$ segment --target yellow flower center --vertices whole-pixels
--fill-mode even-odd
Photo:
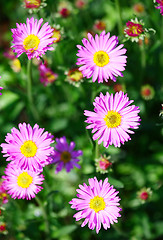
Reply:
[[[24,188],[28,188],[32,182],[33,181],[33,177],[32,177],[26,172],[24,172],[20,174],[17,178],[17,182],[18,186]]]
[[[79,70],[75,70],[77,71],[72,71],[74,72],[70,73],[70,77],[72,81],[77,82],[81,80],[83,76],[81,72]]]
[[[69,162],[71,159],[71,154],[69,152],[65,151],[63,151],[61,155],[60,160],[64,162],[65,163]]]
[[[32,141],[31,140],[27,140],[27,142],[26,140],[22,146],[21,146],[20,150],[22,154],[26,157],[34,157],[36,153],[38,148],[37,148],[36,144]]]
[[[56,38],[53,42],[55,43],[59,41],[61,37],[60,31],[59,30],[55,30],[55,28],[53,32],[52,38]]]
[[[32,53],[35,49],[36,51],[40,42],[40,40],[36,35],[32,34],[29,35],[25,38],[23,42],[23,47],[24,45],[25,50],[30,50]]]
[[[133,34],[139,34],[138,29],[139,31],[139,27],[137,26],[132,26],[131,29],[130,29]]]
[[[40,4],[38,0],[28,0],[29,3],[35,5],[35,6],[39,6]]]
[[[11,61],[11,68],[14,70],[12,71],[19,72],[21,68],[21,64],[19,60],[20,59],[15,59]]]
[[[56,79],[54,75],[50,72],[46,72],[46,74],[45,75],[48,81],[48,82],[52,82]]]
[[[104,119],[108,128],[113,128],[118,127],[121,123],[121,116],[118,112],[114,111],[108,111],[108,113],[106,114]]]
[[[109,63],[109,59],[110,59],[107,53],[103,51],[99,51],[95,53],[93,57],[93,60],[96,65],[100,67],[102,67],[108,64]]]
[[[106,205],[104,199],[102,197],[96,196],[92,199],[91,199],[89,204],[90,208],[94,210],[96,213],[102,210],[104,210]]]

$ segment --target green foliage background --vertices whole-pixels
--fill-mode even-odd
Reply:
[[[51,133],[56,137],[66,136],[67,140],[76,142],[76,149],[80,149],[84,152],[80,162],[81,169],[75,169],[68,173],[63,171],[56,175],[54,166],[48,166],[44,168],[45,181],[43,185],[44,189],[38,194],[41,204],[35,199],[30,201],[24,200],[14,200],[10,198],[4,208],[2,221],[6,222],[7,235],[0,234],[0,239],[13,240],[46,239],[47,234],[50,239],[68,240],[99,239],[107,240],[126,239],[136,240],[143,239],[163,240],[163,226],[162,211],[163,193],[162,189],[163,179],[163,147],[162,143],[163,129],[163,121],[159,114],[163,100],[163,88],[162,84],[163,74],[163,17],[155,7],[153,1],[144,0],[145,12],[141,15],[137,15],[138,19],[143,19],[146,28],[152,28],[156,30],[156,34],[150,33],[149,44],[144,46],[143,51],[139,44],[128,41],[124,43],[127,53],[127,64],[123,78],[117,78],[117,83],[125,84],[128,97],[134,100],[135,105],[140,107],[141,124],[139,129],[135,131],[131,141],[127,142],[120,149],[111,146],[107,149],[100,145],[100,153],[110,155],[113,162],[113,171],[103,175],[96,173],[94,152],[95,144],[91,139],[91,132],[86,132],[85,118],[83,114],[84,109],[93,110],[93,98],[102,91],[112,93],[115,83],[109,80],[109,84],[103,84],[93,83],[87,79],[77,88],[65,81],[65,71],[75,66],[77,49],[75,45],[80,44],[85,32],[92,30],[95,19],[100,19],[106,22],[106,31],[118,36],[121,44],[124,37],[118,30],[119,18],[115,5],[115,1],[97,0],[88,0],[87,6],[81,10],[76,8],[73,1],[69,1],[72,5],[73,10],[71,15],[67,18],[56,17],[59,1],[47,0],[47,6],[37,13],[32,15],[37,18],[43,18],[44,22],[48,21],[50,25],[59,24],[64,28],[64,37],[55,47],[55,51],[46,54],[50,68],[59,75],[58,80],[49,86],[45,87],[40,83],[38,67],[33,64],[33,83],[32,90],[35,105],[39,114],[38,125]],[[17,0],[13,1],[1,0],[0,29],[0,76],[1,74],[0,85],[4,88],[0,97],[0,142],[4,143],[6,134],[11,131],[12,126],[17,128],[19,122],[29,123],[33,126],[36,122],[30,112],[27,100],[26,90],[27,78],[27,58],[24,53],[20,58],[22,67],[20,72],[16,73],[10,68],[9,61],[3,55],[4,50],[11,45],[12,37],[10,29],[16,27],[16,22],[23,23],[29,15],[27,10],[22,7],[22,2]],[[97,176],[98,180],[108,177],[111,184],[118,189],[121,200],[122,218],[108,230],[101,229],[98,235],[87,227],[81,228],[81,222],[75,222],[73,216],[76,212],[70,208],[69,201],[75,196],[78,185],[87,182],[88,178]],[[133,5],[139,2],[135,0],[127,1],[120,1],[122,20],[124,28],[127,21],[134,17]],[[140,93],[141,86],[148,83],[155,88],[155,97],[149,101],[144,100]],[[150,200],[142,204],[137,196],[137,192],[144,187],[150,187],[153,193]],[[0,174],[2,175],[7,164],[1,153],[0,160]],[[47,224],[49,225],[50,233],[46,234]]]

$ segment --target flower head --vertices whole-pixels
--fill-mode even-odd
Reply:
[[[72,7],[70,2],[66,1],[61,1],[58,6],[58,10],[59,14],[62,18],[67,18],[69,15],[70,17],[70,15],[72,11]]]
[[[54,38],[56,39],[52,42],[55,43],[56,43],[60,41],[61,39],[61,30],[56,28],[53,28],[53,33],[52,38]]]
[[[145,34],[147,30],[145,29],[144,28],[144,23],[141,21],[143,20],[139,21],[138,20],[136,17],[134,20],[132,19],[126,23],[126,27],[127,26],[124,30],[124,31],[126,38],[132,40],[130,41],[134,41],[138,42],[140,38],[142,40],[143,40],[145,36]]]
[[[42,168],[46,165],[50,163],[51,159],[50,155],[53,153],[53,149],[54,148],[49,145],[55,141],[52,140],[53,136],[49,133],[45,131],[43,134],[44,128],[40,128],[36,123],[33,128],[33,130],[30,124],[23,123],[22,125],[21,123],[17,126],[19,126],[20,132],[18,129],[14,128],[11,129],[11,134],[9,133],[7,134],[6,139],[5,139],[7,143],[3,143],[1,144],[2,150],[3,148],[2,153],[4,153],[4,157],[7,157],[6,161],[11,161],[16,165],[26,170],[38,171],[42,171]]]
[[[44,176],[38,172],[28,170],[24,170],[17,166],[12,163],[9,163],[4,171],[6,175],[2,176],[5,180],[4,181],[4,186],[8,194],[11,195],[12,198],[17,199],[15,198],[21,199],[19,198],[30,200],[35,197],[35,193],[36,195],[40,190],[41,192],[42,187],[40,186],[43,182],[44,178]]]
[[[144,203],[148,200],[149,200],[152,194],[152,192],[150,188],[144,188],[146,187],[142,188],[139,192],[138,190],[137,195],[138,199],[142,202],[140,203]]]
[[[75,6],[79,9],[81,9],[85,8],[88,3],[87,0],[76,0],[75,2]]]
[[[93,29],[96,31],[102,31],[106,29],[106,25],[104,21],[100,20],[96,20],[94,24]]]
[[[46,62],[45,64],[41,63],[40,62],[39,69],[40,75],[40,79],[41,83],[42,83],[46,86],[51,83],[55,81],[58,77],[58,74],[54,73],[49,67],[48,69]]]
[[[98,183],[98,181],[96,177],[88,179],[89,183],[88,187],[85,183],[83,185],[79,185],[79,189],[75,190],[78,192],[77,197],[79,198],[74,198],[68,203],[72,204],[71,208],[78,210],[80,210],[72,217],[75,217],[77,222],[78,221],[83,218],[85,219],[81,226],[82,227],[84,227],[88,222],[88,227],[93,230],[95,227],[96,229],[97,234],[101,228],[101,224],[103,225],[104,229],[110,228],[110,224],[114,224],[114,222],[118,222],[117,218],[121,216],[119,212],[119,211],[123,210],[119,207],[119,202],[120,198],[117,196],[118,192],[108,183],[108,178],[106,178],[103,183],[101,179]]]
[[[6,223],[2,222],[0,222],[0,233],[5,233],[6,231]]]
[[[82,151],[80,150],[74,150],[75,146],[75,143],[73,142],[70,143],[70,145],[68,144],[65,136],[63,136],[63,137],[55,139],[57,144],[56,144],[54,152],[53,156],[52,154],[53,161],[51,162],[57,165],[56,169],[56,173],[57,173],[63,169],[61,168],[65,168],[67,172],[69,172],[75,167],[80,168],[80,166],[78,163],[80,160],[77,158],[82,155]]]
[[[25,7],[27,8],[31,8],[31,9],[35,8],[39,8],[41,4],[41,0],[25,0]]]
[[[154,99],[153,98],[155,94],[154,88],[150,85],[148,84],[144,85],[141,87],[141,95],[143,99],[148,100]]]
[[[133,10],[138,14],[143,14],[145,10],[144,4],[140,2],[133,5]]]
[[[120,84],[118,83],[113,86],[113,90],[116,92],[120,92],[121,91],[126,92],[126,88],[124,84]]]
[[[14,59],[10,61],[10,65],[13,71],[17,73],[18,72],[20,72],[21,68],[21,64],[19,59],[15,58]]]
[[[106,149],[110,145],[114,144],[115,147],[119,147],[126,141],[131,140],[131,139],[128,133],[132,134],[135,133],[129,129],[137,129],[139,124],[140,118],[137,114],[140,112],[139,107],[133,105],[129,106],[133,101],[128,99],[127,95],[121,91],[115,94],[115,96],[111,95],[107,92],[105,96],[100,92],[100,96],[95,98],[94,107],[94,112],[89,111],[85,110],[84,114],[88,117],[85,122],[91,124],[85,128],[89,129],[93,128],[92,133],[94,133],[93,140],[99,139],[98,141],[99,145],[103,140],[103,144]]]
[[[108,169],[110,169],[111,171],[112,162],[109,161],[111,157],[110,156],[106,157],[105,154],[103,157],[102,155],[99,159],[95,159],[96,171],[101,173],[102,174],[108,173]]]
[[[51,45],[55,39],[50,37],[53,35],[53,30],[47,22],[41,27],[43,21],[42,17],[39,21],[37,20],[32,17],[31,19],[27,18],[26,24],[24,23],[16,24],[17,28],[11,30],[13,34],[13,42],[12,49],[13,47],[13,52],[17,53],[17,57],[19,57],[24,51],[27,55],[29,60],[30,59],[35,57],[39,59],[47,50],[53,50],[53,47],[49,47],[49,45]]]
[[[78,68],[73,68],[71,69],[67,72],[66,71],[67,78],[66,80],[71,84],[72,84],[77,87],[79,87],[81,82],[83,81],[83,75],[81,71],[80,72]]]
[[[159,5],[155,7],[158,9],[160,9],[160,14],[163,15],[163,0],[156,0],[157,4]]]
[[[98,79],[99,83],[104,81],[108,82],[109,77],[112,81],[116,81],[116,77],[120,76],[122,77],[123,76],[122,71],[126,70],[125,69],[126,61],[127,56],[123,55],[126,53],[126,49],[121,47],[123,47],[123,43],[117,47],[118,41],[118,37],[114,36],[110,38],[110,33],[105,34],[104,30],[99,37],[96,33],[95,38],[95,40],[89,32],[88,35],[89,42],[85,37],[82,41],[84,47],[80,45],[77,45],[78,49],[79,48],[77,56],[79,57],[76,64],[78,65],[82,65],[79,69],[83,74],[83,76],[89,78],[93,75],[92,81],[94,82]]]
[[[4,187],[4,181],[0,181],[0,206],[2,204],[6,204],[8,201],[8,197],[6,191]]]

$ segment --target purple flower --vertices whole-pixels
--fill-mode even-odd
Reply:
[[[81,150],[74,150],[75,146],[75,143],[73,142],[70,143],[70,145],[68,144],[65,136],[63,136],[63,137],[55,139],[57,144],[56,144],[55,148],[54,153],[52,156],[53,161],[51,162],[57,165],[55,173],[57,173],[63,169],[61,168],[65,168],[67,172],[71,172],[69,171],[75,167],[80,168],[80,166],[78,163],[80,160],[77,158],[83,154]]]
[[[93,103],[94,107],[94,112],[89,111],[85,110],[84,113],[88,118],[85,122],[91,124],[85,128],[89,129],[93,128],[92,133],[94,133],[93,140],[95,140],[99,138],[98,143],[100,144],[103,140],[103,145],[107,148],[108,146],[113,144],[117,147],[119,147],[126,141],[131,139],[128,133],[132,134],[135,133],[129,129],[137,129],[139,124],[140,118],[137,114],[140,112],[139,107],[133,105],[129,106],[133,101],[128,99],[127,95],[120,91],[115,94],[115,96],[111,95],[107,92],[105,96],[100,92],[100,96],[95,98],[95,102]]]
[[[98,183],[98,181],[96,177],[88,179],[89,183],[88,187],[85,183],[83,185],[79,185],[79,189],[75,190],[78,192],[77,197],[79,198],[73,198],[69,203],[73,205],[70,207],[79,211],[72,217],[75,217],[77,222],[78,221],[83,218],[85,219],[81,226],[82,227],[84,227],[88,222],[88,227],[93,230],[95,227],[96,229],[97,234],[101,228],[101,224],[103,225],[104,229],[110,228],[110,224],[117,222],[117,218],[121,216],[118,212],[122,210],[119,206],[119,202],[120,198],[116,196],[118,193],[108,182],[108,178],[106,178],[103,183],[101,179]]]
[[[51,83],[55,81],[58,77],[58,74],[54,73],[51,69],[47,67],[47,63],[43,64],[42,62],[39,66],[40,78],[41,83],[45,84],[43,85],[46,86]]]
[[[99,83],[104,81],[108,82],[109,78],[115,82],[116,81],[116,77],[121,76],[122,78],[123,74],[121,72],[125,70],[126,62],[126,60],[127,56],[123,55],[126,53],[126,49],[121,47],[125,46],[122,44],[117,47],[118,41],[118,37],[114,36],[110,38],[110,33],[105,34],[104,30],[99,37],[96,33],[95,38],[95,40],[89,32],[88,35],[89,42],[85,37],[82,41],[84,47],[80,45],[77,45],[78,49],[79,48],[77,56],[79,57],[76,64],[78,65],[82,65],[79,69],[82,73],[84,77],[91,78],[89,77],[93,76],[92,81],[95,82],[97,78]]]
[[[9,163],[7,167],[4,172],[5,172],[6,176],[3,176],[1,177],[5,179],[3,183],[4,184],[4,188],[6,189],[8,194],[11,195],[12,198],[17,199],[15,198],[21,199],[19,198],[30,200],[35,197],[35,193],[36,195],[42,188],[40,185],[43,183],[44,177],[41,173],[40,175],[39,172],[36,172],[28,170],[24,170],[17,166],[12,163]]]
[[[48,50],[54,50],[53,47],[49,47],[49,45],[51,45],[55,39],[56,38],[51,38],[53,34],[53,30],[47,22],[41,27],[43,21],[42,17],[39,21],[37,20],[32,17],[31,19],[27,18],[26,24],[24,23],[16,24],[17,28],[11,30],[13,34],[12,36],[13,38],[13,42],[12,48],[14,49],[13,52],[17,53],[17,57],[19,57],[24,51],[27,55],[29,60],[30,59],[35,57],[38,59]]]
[[[7,157],[6,161],[11,161],[16,165],[26,170],[38,171],[42,171],[42,168],[46,165],[51,161],[51,157],[49,156],[53,153],[53,149],[54,148],[49,145],[55,141],[52,140],[53,136],[49,133],[45,131],[43,134],[44,128],[40,128],[36,123],[33,128],[33,130],[30,124],[23,123],[22,125],[21,123],[17,126],[19,126],[20,131],[15,128],[11,128],[11,134],[9,133],[7,134],[6,139],[5,139],[7,143],[3,143],[1,144],[2,150],[3,148],[2,153],[4,153],[4,157]]]

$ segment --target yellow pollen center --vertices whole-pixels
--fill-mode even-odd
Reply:
[[[38,148],[37,147],[35,143],[31,140],[28,140],[24,142],[20,149],[21,153],[26,157],[34,157],[36,154]]]
[[[33,181],[33,177],[32,177],[26,172],[24,172],[20,174],[17,178],[17,182],[18,186],[24,188],[28,188],[32,182]]]
[[[40,42],[40,40],[36,35],[32,34],[29,35],[25,38],[23,42],[23,47],[24,45],[25,50],[30,50],[32,53],[35,49],[36,51]]]
[[[48,81],[49,82],[53,82],[55,80],[55,76],[50,72],[47,72],[45,75]]]
[[[54,30],[53,33],[52,38],[57,38],[53,41],[54,43],[59,41],[61,37],[60,31],[58,30]]]
[[[93,60],[96,65],[100,67],[102,67],[108,64],[109,63],[109,59],[110,59],[107,53],[103,51],[99,51],[95,53],[93,57]]]
[[[83,76],[81,72],[77,70],[73,72],[70,74],[70,76],[71,80],[75,82],[77,82],[81,80]]]
[[[108,111],[108,113],[106,114],[104,119],[108,128],[113,128],[118,127],[121,123],[121,116],[118,112],[114,111]]]
[[[132,26],[131,29],[132,33],[135,34],[139,34],[138,30],[138,26]]]
[[[71,154],[68,152],[67,151],[63,151],[60,157],[61,158],[59,159],[65,163],[69,162],[71,159]]]
[[[96,213],[102,210],[104,210],[106,205],[104,199],[102,197],[96,196],[94,198],[90,200],[89,204],[90,208],[94,210]]]
[[[38,0],[29,0],[27,1],[31,4],[34,4],[35,6],[39,6],[40,4]]]

